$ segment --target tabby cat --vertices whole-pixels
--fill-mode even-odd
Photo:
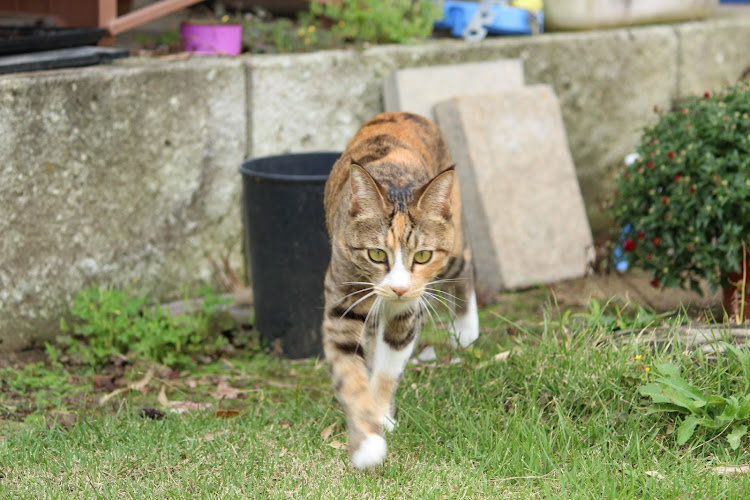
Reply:
[[[430,297],[453,303],[457,315],[452,327],[454,344],[466,347],[477,339],[479,327],[470,252],[462,224],[458,181],[443,135],[432,121],[414,114],[400,112],[377,115],[357,132],[335,164],[325,187],[326,221],[332,244],[332,256],[325,278],[325,312],[323,324],[324,353],[331,369],[333,384],[346,412],[351,462],[358,469],[380,464],[388,453],[383,431],[391,431],[395,424],[394,394],[399,379],[412,352],[424,313],[434,311],[435,304],[426,302]],[[451,293],[440,296],[436,287],[442,284],[449,286]]]

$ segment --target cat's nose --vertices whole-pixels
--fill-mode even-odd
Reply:
[[[400,297],[404,295],[408,290],[408,286],[391,286],[391,288],[396,295]]]

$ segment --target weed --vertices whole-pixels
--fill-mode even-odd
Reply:
[[[670,363],[661,363],[654,366],[659,375],[652,383],[645,384],[638,389],[640,393],[651,398],[652,404],[649,408],[649,412],[675,414],[684,416],[678,428],[676,439],[677,445],[683,445],[694,436],[697,427],[702,427],[715,434],[726,434],[727,442],[734,451],[738,448],[748,429],[747,425],[750,421],[750,352],[745,352],[730,344],[722,343],[733,356],[726,358],[725,377],[729,378],[736,372],[743,372],[739,384],[731,384],[713,383],[711,389],[701,390],[696,383],[690,383],[683,377],[680,368]]]
[[[440,12],[433,2],[422,0],[392,0],[385,2],[378,0],[343,0],[339,2],[322,4],[317,2],[310,2],[310,12],[314,15],[327,18],[332,22],[331,31],[341,39],[373,43],[412,43],[416,40],[427,38],[431,34],[433,22],[438,18]]]
[[[215,352],[226,340],[221,336],[209,336],[211,315],[220,309],[227,301],[218,297],[207,286],[198,291],[203,299],[202,309],[194,314],[182,314],[174,316],[166,309],[158,305],[152,305],[147,296],[121,290],[92,287],[78,293],[74,298],[72,312],[76,319],[71,326],[61,319],[61,329],[72,334],[58,337],[58,341],[63,345],[68,353],[84,364],[102,365],[116,354],[130,354],[139,359],[154,361],[172,367],[183,367],[192,364],[191,355]],[[48,346],[48,352],[55,350]]]

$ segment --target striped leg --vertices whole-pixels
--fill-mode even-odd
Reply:
[[[385,459],[387,448],[383,435],[383,430],[373,398],[365,358],[363,344],[363,329],[366,316],[354,308],[347,312],[348,305],[328,306],[340,302],[340,297],[330,297],[329,290],[336,289],[330,285],[330,271],[326,277],[326,310],[323,324],[324,336],[323,342],[325,355],[330,367],[332,378],[337,395],[343,406],[347,417],[348,442],[351,461],[356,468],[364,468],[380,464]]]
[[[371,385],[376,409],[380,420],[385,430],[392,431],[396,424],[394,396],[398,382],[412,353],[421,324],[421,310],[408,308],[395,314],[385,321],[381,321],[375,343],[375,347],[371,369]],[[390,316],[387,306],[385,316]]]

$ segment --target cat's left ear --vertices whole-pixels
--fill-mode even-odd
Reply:
[[[350,167],[350,184],[351,190],[350,213],[353,216],[365,212],[369,212],[379,210],[384,210],[385,202],[383,195],[375,179],[361,166],[353,162]]]
[[[455,177],[455,166],[452,166],[441,173],[434,178],[417,193],[419,197],[416,207],[442,217],[449,220],[452,216],[452,205],[451,201]]]

